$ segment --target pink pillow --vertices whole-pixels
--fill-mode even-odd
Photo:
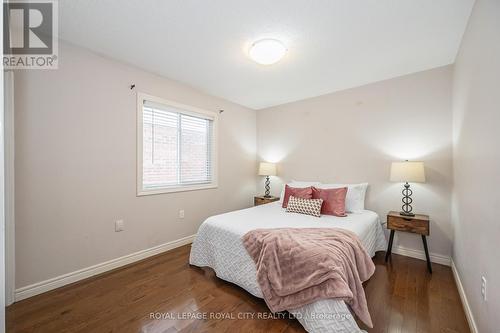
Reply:
[[[342,217],[346,216],[345,207],[345,201],[348,188],[347,187],[332,189],[319,189],[312,186],[312,199],[323,199],[323,204],[321,210],[321,214],[337,216]]]
[[[287,185],[285,187],[285,191],[283,200],[282,207],[285,208],[287,207],[290,196],[293,196],[299,198],[307,199],[311,199],[312,197],[312,189],[311,187],[301,188],[294,188]]]

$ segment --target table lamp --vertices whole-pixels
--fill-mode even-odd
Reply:
[[[276,165],[273,163],[264,162],[260,162],[259,168],[258,175],[265,176],[266,176],[265,187],[265,193],[264,197],[268,198],[271,197],[270,192],[270,181],[269,176],[275,176],[276,174]]]
[[[399,215],[406,216],[416,216],[412,212],[412,208],[411,204],[413,200],[411,196],[413,192],[410,188],[410,182],[418,182],[422,183],[425,182],[424,162],[415,162],[405,161],[403,162],[392,162],[391,169],[390,180],[393,182],[404,182],[404,188],[402,192],[403,196],[402,201],[403,203],[402,210]]]

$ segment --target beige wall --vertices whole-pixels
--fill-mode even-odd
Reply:
[[[48,71],[20,71],[15,74],[16,152],[15,168],[16,204],[16,287],[18,288],[193,234],[204,219],[214,214],[250,206],[255,193],[256,167],[256,115],[254,111],[205,94],[181,84],[96,55],[63,43],[60,47],[59,69]],[[219,120],[219,189],[136,197],[136,90],[210,110],[226,109]],[[118,219],[125,219],[125,232],[114,233],[114,221]],[[185,209],[185,219],[178,219],[178,209]],[[136,83],[136,89],[132,92],[128,86]]]
[[[497,209],[500,205],[500,114],[500,2],[491,0],[477,0],[455,64],[453,93],[454,153],[454,198],[453,202],[454,234],[453,257],[475,319],[479,332],[498,332],[498,316],[500,312],[500,223]],[[487,278],[487,302],[483,301],[480,290],[481,286],[481,275]]]
[[[390,162],[407,159],[425,161],[428,183],[412,185],[414,192],[414,211],[431,215],[430,252],[450,257],[451,252],[450,199],[452,175],[451,76],[452,68],[448,66],[305,100],[257,111],[257,128],[258,152],[260,159],[279,162],[279,177],[283,180],[307,180],[329,182],[370,182],[366,207],[377,212],[385,222],[385,214],[390,210],[400,210],[402,184],[389,183]],[[400,234],[395,244],[411,249],[422,250],[421,239],[414,235]],[[272,187],[274,194],[279,194],[280,179],[273,178]]]

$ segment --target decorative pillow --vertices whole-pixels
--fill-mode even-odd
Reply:
[[[321,185],[321,183],[316,181],[299,181],[293,180],[282,186],[282,190],[280,194],[280,203],[283,204],[285,195],[285,189],[286,185],[287,185],[294,188],[303,188],[308,187]]]
[[[315,187],[312,187],[312,199],[323,199],[323,204],[321,210],[321,214],[338,216],[342,217],[346,216],[345,208],[346,200],[345,201],[348,188],[346,187],[334,189],[319,189]]]
[[[351,213],[355,213],[363,211],[365,208],[365,199],[366,191],[369,183],[361,183],[359,184],[322,184],[314,187],[324,189],[330,189],[347,187],[348,189],[346,196],[346,204],[345,211]]]
[[[299,198],[307,199],[311,199],[312,197],[312,187],[298,188],[291,187],[287,185],[285,187],[285,191],[282,206],[284,208],[286,208],[288,204],[289,198],[292,196]]]
[[[299,198],[292,196],[289,199],[288,205],[286,208],[286,212],[290,212],[303,214],[310,215],[317,217],[321,217],[321,208],[323,203],[323,199],[309,199]]]

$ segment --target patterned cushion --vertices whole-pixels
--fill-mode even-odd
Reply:
[[[317,217],[320,217],[321,213],[321,209],[323,201],[323,199],[309,199],[299,198],[292,196],[290,196],[286,210],[286,212],[291,212],[310,215]]]

